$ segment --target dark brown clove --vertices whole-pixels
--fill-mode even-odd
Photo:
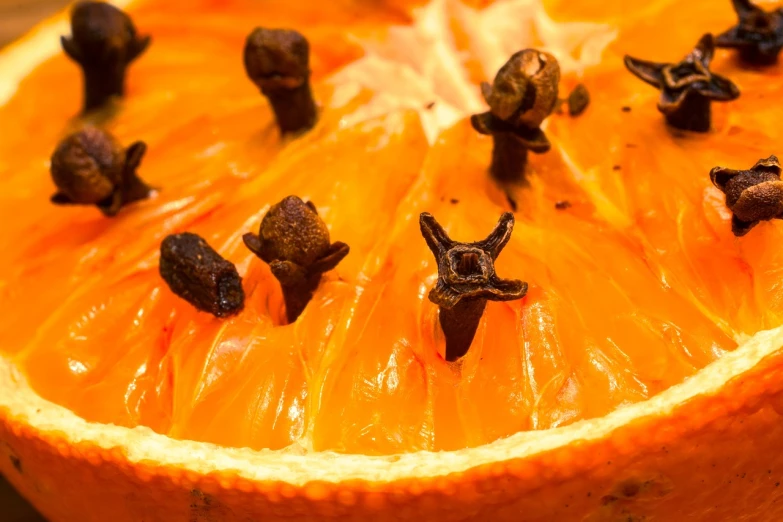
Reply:
[[[71,14],[71,37],[61,37],[62,47],[68,56],[81,66],[84,79],[84,113],[104,106],[112,97],[124,95],[127,66],[146,50],[150,42],[150,36],[139,36],[131,19],[126,13],[109,4],[101,2],[80,2],[75,5]]]
[[[720,189],[726,196],[726,205],[732,212],[732,231],[736,237],[744,236],[761,221],[776,219],[783,219],[783,181],[781,181],[781,167],[777,157],[773,155],[767,158],[759,160],[755,165],[748,170],[736,170],[720,167],[713,168],[710,173],[710,177],[714,185]]]
[[[293,134],[306,131],[313,127],[317,118],[317,111],[309,80],[309,43],[299,32],[291,30],[257,28],[248,36],[244,51],[245,68],[248,75],[270,102],[281,134]]]
[[[731,0],[739,20],[738,24],[716,37],[716,47],[737,49],[741,60],[747,64],[764,66],[777,63],[779,54],[783,46],[783,8],[777,8],[768,12],[753,4],[748,0]]]
[[[577,116],[583,113],[590,103],[590,97],[589,92],[583,84],[578,84],[569,95],[567,99],[567,103],[570,116]]]
[[[531,49],[516,52],[498,72],[492,84],[482,83],[482,94],[490,108],[488,112],[472,116],[471,123],[476,131],[493,136],[493,150],[490,171],[495,179],[502,182],[523,181],[529,151],[540,153],[548,151],[551,145],[540,127],[545,118],[553,112],[558,103],[559,64],[551,54]]]
[[[429,293],[428,299],[439,306],[439,319],[446,341],[446,360],[455,361],[466,354],[472,342],[488,300],[499,301],[515,300],[524,297],[527,291],[527,283],[517,280],[500,279],[495,272],[494,262],[511,237],[514,223],[513,214],[508,212],[502,215],[496,227],[485,240],[471,243],[460,243],[449,238],[445,231],[430,213],[422,213],[420,217],[421,232],[437,261],[438,267],[438,280]]]
[[[315,205],[311,202],[306,203],[296,196],[288,196],[270,208],[262,220],[258,236],[249,232],[243,236],[244,243],[250,250],[270,266],[271,271],[281,284],[286,308],[286,314],[289,324],[297,319],[311,299],[320,282],[323,273],[334,269],[349,252],[349,246],[341,242],[331,243],[328,229],[317,213]]]
[[[680,62],[672,64],[652,62],[625,56],[625,64],[630,72],[647,83],[661,90],[661,95],[658,105],[659,111],[663,113],[669,125],[678,129],[699,132],[708,132],[711,126],[711,102],[716,101],[728,101],[736,99],[740,93],[738,88],[729,80],[710,71],[709,66],[714,54],[714,39],[709,33],[702,37],[693,51]]]
[[[187,301],[199,310],[210,313],[217,317],[226,317],[239,313],[244,307],[245,296],[240,277],[235,266],[221,256],[201,237],[193,233],[186,232],[167,236],[161,244],[159,272],[173,293]]]
[[[125,150],[110,134],[95,127],[87,127],[67,137],[58,145],[51,158],[51,176],[58,190],[51,198],[52,203],[63,205],[96,205],[105,216],[115,216],[122,206],[147,198],[153,190],[139,178],[136,171],[146,150],[145,142],[137,141]]]

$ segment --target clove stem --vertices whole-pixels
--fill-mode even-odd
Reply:
[[[463,299],[450,309],[439,306],[439,319],[446,341],[446,348],[445,357],[447,361],[453,362],[467,354],[488,301],[479,297],[474,299]]]
[[[286,284],[281,282],[281,287],[285,305],[287,323],[293,323],[301,315],[312,298],[322,278],[321,272],[310,276],[297,283],[291,284]]]
[[[267,97],[273,110],[278,127],[282,134],[292,134],[307,130],[313,127],[316,121],[317,111],[310,84],[307,82],[293,89],[279,89],[275,90],[269,89],[264,93]]]
[[[124,66],[116,66],[111,68],[83,67],[82,73],[84,80],[84,106],[83,110],[85,113],[102,107],[111,98],[117,96],[123,96],[124,92],[126,71]]]
[[[71,37],[61,37],[61,45],[66,54],[81,67],[84,84],[84,113],[103,107],[111,98],[124,95],[127,67],[145,51],[150,42],[150,36],[139,36],[131,19],[127,14],[108,3],[87,1],[76,4],[71,15]]]
[[[710,130],[711,126],[711,103],[709,99],[695,91],[691,91],[686,94],[684,101],[675,109],[665,114],[665,118],[668,124],[678,129],[699,132],[706,132]]]
[[[290,30],[257,28],[247,38],[244,53],[245,68],[248,76],[268,100],[272,107],[279,130],[283,135],[300,133],[308,130],[315,125],[317,118],[317,110],[309,80],[309,43],[300,33]]]
[[[490,172],[494,179],[501,182],[512,182],[523,180],[525,171],[528,161],[528,149],[523,142],[512,133],[505,132],[493,133],[493,145]]]

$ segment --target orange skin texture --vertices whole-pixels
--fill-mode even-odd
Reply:
[[[657,93],[625,72],[618,56],[626,52],[650,59],[677,60],[704,33],[732,25],[731,10],[722,5],[691,22],[673,2],[655,2],[646,12],[676,28],[659,44],[641,15],[625,17],[620,2],[568,9],[569,3],[547,2],[555,19],[610,21],[619,28],[600,65],[583,73],[593,103],[579,119],[555,114],[546,129],[554,150],[531,158],[529,185],[510,191],[519,208],[514,236],[496,265],[501,276],[525,278],[531,289],[522,302],[489,304],[470,352],[460,365],[446,364],[434,306],[425,298],[435,273],[435,265],[417,229],[418,212],[431,211],[457,240],[483,238],[508,205],[506,195],[486,178],[491,142],[460,121],[429,146],[415,111],[399,111],[344,128],[340,121],[375,102],[375,93],[361,92],[345,104],[337,103],[327,75],[364,54],[344,28],[361,38],[382,40],[387,24],[409,22],[406,13],[391,6],[335,9],[334,22],[320,25],[317,11],[302,13],[290,2],[276,2],[264,24],[299,27],[311,40],[315,93],[323,109],[318,127],[297,142],[278,141],[268,107],[241,70],[241,60],[214,60],[237,54],[244,37],[234,21],[263,18],[251,2],[206,2],[192,8],[202,36],[172,23],[171,6],[141,6],[132,12],[138,28],[155,36],[152,50],[132,67],[127,101],[107,126],[125,143],[142,138],[151,147],[138,173],[161,192],[108,221],[91,208],[53,208],[44,164],[54,144],[73,124],[79,101],[79,83],[72,64],[58,56],[37,69],[0,113],[2,195],[0,243],[3,249],[2,350],[22,369],[37,393],[91,421],[130,427],[142,425],[172,437],[254,449],[304,446],[313,450],[382,455],[479,447],[523,430],[544,430],[604,416],[620,406],[645,400],[679,383],[737,347],[736,338],[781,325],[781,223],[763,223],[742,239],[733,238],[721,194],[708,182],[710,166],[746,167],[776,151],[779,133],[766,105],[783,94],[779,66],[757,72],[741,69],[728,53],[719,52],[712,69],[734,80],[744,92],[736,102],[713,105],[713,132],[703,137],[669,131],[655,108]],[[317,516],[354,520],[589,520],[760,520],[779,520],[781,468],[781,359],[777,353],[720,391],[615,430],[608,438],[432,478],[290,485],[233,478],[230,469],[206,476],[128,459],[121,448],[107,452],[35,429],[0,407],[0,470],[52,520],[307,520]],[[296,325],[282,326],[282,297],[267,267],[241,246],[241,233],[256,229],[265,208],[290,193],[314,200],[335,239],[351,244],[351,254],[325,281]],[[242,315],[224,322],[199,313],[171,294],[157,276],[157,249],[162,236],[185,230],[201,234],[240,269],[248,299]],[[572,206],[558,211],[553,204],[565,200]]]

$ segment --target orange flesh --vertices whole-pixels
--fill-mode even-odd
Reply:
[[[178,23],[178,1],[133,10],[140,31],[154,35],[154,45],[131,69],[128,96],[121,110],[106,126],[125,144],[140,138],[150,145],[139,174],[161,192],[107,220],[94,208],[51,206],[47,159],[59,138],[75,127],[81,84],[74,65],[61,56],[49,61],[24,80],[15,98],[0,110],[0,235],[1,349],[14,355],[39,393],[90,420],[127,426],[144,425],[164,434],[226,445],[277,449],[299,443],[306,450],[377,454],[473,447],[522,430],[544,429],[603,415],[620,406],[645,399],[677,383],[736,346],[735,338],[783,323],[781,222],[764,222],[744,238],[734,239],[721,193],[710,185],[708,171],[715,164],[742,169],[776,151],[776,124],[765,105],[783,94],[777,67],[762,72],[741,70],[728,54],[720,53],[712,69],[735,80],[744,94],[734,103],[713,105],[714,131],[704,137],[670,133],[655,108],[656,92],[626,73],[617,54],[629,50],[646,59],[679,60],[704,31],[722,29],[734,22],[727,5],[694,22],[686,22],[679,2],[658,2],[648,9],[668,14],[690,28],[652,47],[643,17],[627,16],[599,66],[583,73],[593,101],[582,117],[552,115],[546,130],[554,150],[530,159],[530,185],[512,193],[519,206],[513,238],[496,263],[499,275],[529,282],[528,297],[518,302],[489,304],[469,354],[457,365],[445,363],[436,307],[426,299],[437,269],[417,227],[419,212],[432,212],[456,240],[482,239],[509,206],[505,195],[486,177],[492,142],[461,120],[429,146],[417,111],[394,111],[356,123],[355,115],[376,103],[380,94],[361,90],[346,102],[324,78],[362,55],[361,39],[383,39],[386,25],[409,23],[404,14],[380,4],[363,13],[350,6],[330,12],[330,26],[286,1],[262,8],[252,1],[232,0],[189,7],[187,28]],[[241,234],[256,229],[267,207],[290,193],[315,202],[334,239],[350,244],[351,253],[325,280],[297,323],[282,327],[282,293],[267,267],[242,246]],[[272,26],[297,26],[311,40],[314,89],[323,108],[319,125],[305,137],[284,144],[278,140],[269,108],[242,71],[240,53],[248,19]],[[157,273],[157,252],[163,236],[186,230],[198,233],[239,268],[247,296],[245,312],[228,320],[213,319],[172,295]],[[608,1],[601,12],[568,12],[569,2],[550,2],[555,19],[610,19],[623,8]],[[554,203],[565,200],[572,206],[558,211]]]

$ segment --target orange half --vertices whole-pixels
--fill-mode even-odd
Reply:
[[[622,53],[663,60],[680,59],[703,32],[722,30],[734,21],[729,2],[698,17],[704,6],[661,0],[631,12],[622,1],[597,5],[515,0],[488,2],[445,0],[402,7],[391,1],[302,8],[294,2],[188,2],[188,25],[176,20],[184,4],[135,3],[130,11],[140,31],[154,34],[153,47],[131,69],[127,99],[106,126],[124,143],[143,138],[150,147],[139,173],[160,191],[109,220],[90,208],[52,207],[46,161],[55,142],[78,125],[79,80],[73,65],[55,54],[65,17],[54,18],[0,55],[0,218],[3,222],[0,296],[0,471],[52,521],[343,520],[775,520],[779,519],[783,398],[780,222],[763,223],[742,239],[733,238],[722,196],[708,181],[714,165],[743,168],[774,152],[779,134],[766,102],[783,94],[778,65],[764,72],[743,70],[727,53],[719,53],[712,69],[735,80],[744,93],[738,101],[714,106],[714,130],[704,137],[670,132],[654,108],[656,93],[623,70]],[[487,80],[512,52],[528,45],[553,51],[563,67],[563,91],[582,81],[593,95],[589,109],[577,119],[555,113],[544,126],[554,150],[530,159],[528,184],[503,192],[487,178],[492,141],[472,131],[466,116],[485,109],[476,82]],[[482,238],[514,201],[516,231],[497,263],[500,276],[526,279],[531,289],[522,301],[489,304],[469,353],[458,365],[445,362],[436,306],[425,299],[437,268],[418,231],[418,213],[432,212],[456,240]],[[323,282],[298,322],[284,326],[281,293],[268,268],[243,247],[240,235],[256,228],[267,207],[291,193],[315,202],[334,239],[350,243],[351,253]],[[321,110],[318,126],[298,140],[279,140],[267,105],[244,75],[238,56],[248,21],[299,28],[312,42],[313,84]],[[238,267],[248,299],[243,314],[224,321],[199,312],[172,294],[157,274],[157,250],[166,233],[196,231]],[[652,28],[669,22],[675,28],[662,46],[652,45]]]

